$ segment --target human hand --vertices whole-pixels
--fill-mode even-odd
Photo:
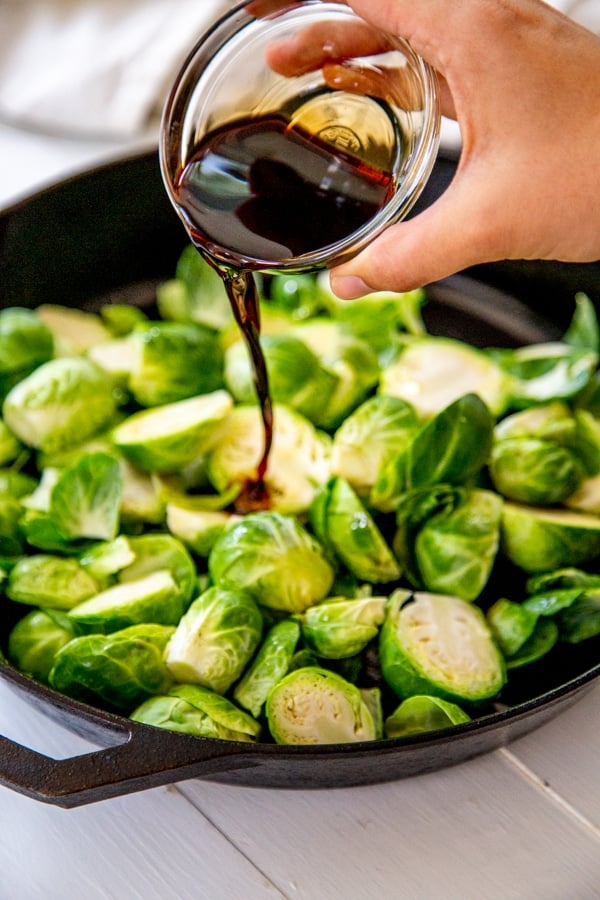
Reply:
[[[539,0],[466,0],[452,4],[442,0],[350,0],[349,5],[368,22],[389,34],[402,36],[440,73],[442,112],[457,119],[462,133],[462,151],[454,180],[441,197],[420,215],[390,227],[355,258],[331,271],[332,290],[346,299],[379,289],[408,290],[475,264],[503,259],[553,259],[582,262],[600,259],[600,39]],[[300,64],[306,69],[344,55],[340,46],[332,54],[332,37],[313,35],[309,45],[305,36],[275,48],[271,63],[282,72]]]

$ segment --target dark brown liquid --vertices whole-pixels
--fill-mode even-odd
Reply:
[[[176,183],[176,198],[196,247],[221,273],[233,311],[249,351],[253,365],[255,386],[264,424],[264,450],[254,482],[248,485],[238,504],[245,511],[270,505],[264,482],[272,439],[272,408],[265,362],[261,349],[259,304],[252,270],[277,267],[277,262],[328,247],[358,230],[384,206],[393,191],[391,173],[367,166],[364,161],[301,129],[291,127],[285,116],[271,116],[240,119],[210,132],[194,148]]]

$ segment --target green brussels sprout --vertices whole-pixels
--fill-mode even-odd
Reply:
[[[177,732],[195,735],[199,737],[246,742],[253,742],[260,733],[260,726],[253,718],[222,696],[208,689],[195,684],[185,684],[172,687],[166,695],[154,696],[143,702],[130,716],[131,720]]]
[[[537,661],[551,651],[559,638],[559,627],[553,619],[540,619],[536,624],[531,635],[513,655],[504,657],[507,670],[511,670],[525,666]]]
[[[218,336],[206,327],[192,323],[164,322],[154,322],[135,328],[128,338],[134,348],[134,359],[129,381],[129,389],[140,406],[151,407],[164,405],[220,389],[223,385],[223,352]]]
[[[77,539],[84,538],[106,540],[113,540],[118,533],[122,487],[122,480],[118,461],[113,456],[103,453],[85,453],[60,472],[51,491],[48,513],[60,532],[69,539]]]
[[[100,307],[100,315],[105,326],[113,337],[118,338],[126,336],[138,325],[143,323],[147,323],[148,317],[140,307],[131,305],[127,303],[109,303]]]
[[[169,570],[158,570],[142,578],[113,585],[72,607],[69,612],[69,616],[82,630],[108,633],[118,631],[129,626],[144,623],[152,623],[164,625],[177,625],[184,611],[181,595]]]
[[[265,481],[271,509],[284,513],[303,513],[310,507],[319,486],[329,479],[330,467],[331,439],[323,432],[317,431],[307,419],[287,407],[276,404],[273,410],[273,440]],[[263,423],[257,406],[241,406],[234,409],[228,418],[220,440],[208,456],[207,465],[208,476],[215,490],[221,493],[237,483],[240,487],[255,479],[258,465],[263,453],[264,437]]]
[[[56,356],[72,356],[81,355],[91,346],[110,339],[111,335],[99,315],[76,308],[53,304],[43,304],[37,307],[36,313],[52,334],[54,342]]]
[[[380,394],[366,400],[347,417],[334,434],[331,455],[331,473],[346,479],[360,497],[367,497],[380,475],[386,463],[398,455],[413,440],[420,428],[420,423],[413,408],[403,399]]]
[[[507,402],[507,377],[500,366],[487,354],[463,342],[448,338],[428,336],[407,343],[392,362],[382,370],[379,386],[380,393],[401,397],[414,407],[421,418],[428,419],[445,409],[459,398],[467,394],[477,394],[494,416],[498,416],[505,410]]]
[[[30,556],[24,556],[17,560],[9,575],[6,590],[7,596],[15,602],[46,608],[61,610],[68,610],[96,594],[99,590],[98,583],[75,559],[46,554],[35,554]]]
[[[573,568],[565,568],[529,577],[526,586],[529,595],[522,605],[539,617],[553,617],[559,627],[561,639],[569,643],[577,643],[600,633],[600,575]]]
[[[376,523],[348,482],[341,478],[333,478],[326,487],[322,488],[310,511],[311,524],[316,535],[325,547],[332,548],[334,553],[358,579],[374,583],[386,583],[397,580],[401,573],[401,568]]]
[[[241,521],[241,516],[219,510],[192,510],[172,504],[167,504],[166,511],[166,521],[169,531],[199,556],[207,558],[216,540],[225,529]]]
[[[99,542],[85,548],[79,556],[79,564],[98,584],[103,585],[135,561],[135,554],[126,535],[120,535],[112,541],[105,541]]]
[[[54,342],[52,333],[36,311],[19,307],[9,307],[0,311],[0,400],[4,398],[11,388],[42,364],[51,360],[54,354]]]
[[[272,276],[269,291],[269,300],[272,305],[283,310],[289,314],[296,320],[302,320],[309,319],[320,314],[325,311],[324,298],[318,282],[313,274],[305,273],[280,273]]]
[[[569,406],[564,401],[553,401],[516,412],[506,416],[495,425],[494,436],[497,441],[508,439],[527,438],[534,438],[551,441],[567,447],[574,447],[576,443],[576,419]]]
[[[441,485],[408,492],[401,500],[396,513],[397,531],[393,541],[393,549],[411,585],[436,593],[451,594],[469,601],[476,600],[488,582],[498,551],[503,501],[498,495],[489,490],[457,488]]]
[[[541,344],[529,345],[509,350],[494,350],[492,356],[496,362],[506,374],[508,380],[509,406],[515,409],[522,409],[536,404],[545,403],[555,400],[566,400],[575,396],[586,387],[597,367],[598,357],[595,352],[559,342],[549,342]]]
[[[223,695],[238,680],[257,647],[261,638],[263,623],[261,614],[255,602],[249,594],[241,590],[229,590],[219,587],[211,586],[193,601],[181,619],[166,649],[165,658],[169,670],[175,681],[199,684]]]
[[[86,357],[105,373],[117,389],[127,392],[129,381],[134,364],[135,354],[133,344],[126,336],[122,338],[112,338],[90,346],[86,352]]]
[[[600,474],[600,420],[587,410],[583,409],[576,409],[574,413],[575,431],[576,442],[575,447],[588,476],[595,476]]]
[[[58,691],[76,699],[95,705],[107,706],[129,712],[149,696],[167,691],[172,681],[164,660],[165,648],[174,631],[174,627],[155,624],[143,624],[131,626],[108,635],[96,634],[76,637],[63,646],[56,655],[53,667],[49,674],[49,684]]]
[[[538,615],[524,604],[516,603],[506,598],[499,598],[487,611],[486,616],[495,639],[505,657],[510,657],[515,655],[532,635],[538,622]]]
[[[120,512],[121,521],[123,525],[127,523],[158,525],[162,524],[165,520],[166,512],[166,502],[163,498],[154,477],[134,467],[123,458],[119,458],[119,462],[122,485]]]
[[[233,408],[232,397],[225,390],[217,390],[210,393],[132,414],[115,428],[112,435],[114,443],[125,457],[135,466],[145,471],[170,473],[180,471],[183,466],[204,455],[217,442],[223,423]]]
[[[178,259],[175,271],[175,278],[162,283],[157,287],[157,304],[161,318],[181,322],[193,322],[218,331],[230,322],[232,317],[230,305],[223,287],[222,278],[212,266],[208,264],[193,246],[187,246]]]
[[[187,607],[196,589],[197,583],[197,574],[194,562],[189,552],[181,541],[172,535],[165,533],[150,533],[127,537],[128,546],[135,556],[134,561],[119,570],[117,579],[121,582],[135,581],[160,570],[168,570],[177,586],[183,608]]]
[[[536,505],[554,505],[566,500],[580,485],[583,475],[583,469],[575,453],[569,449],[551,441],[528,438],[500,440],[493,447],[489,462],[489,473],[495,489],[506,498],[519,502]]]
[[[300,635],[300,623],[295,619],[290,617],[274,624],[267,633],[250,665],[235,687],[233,693],[234,700],[255,717],[259,716],[263,708],[270,690],[289,670]]]
[[[8,656],[12,663],[22,672],[42,682],[46,683],[56,655],[62,647],[76,636],[75,626],[64,613],[50,609],[32,611],[19,620],[9,633],[8,644]]]
[[[559,612],[556,621],[560,634],[560,638],[568,643],[575,644],[596,636],[600,634],[600,588],[589,588],[584,591],[569,605]]]
[[[380,627],[384,621],[387,598],[379,596],[369,596],[361,598],[351,599],[340,597],[331,597],[309,608],[301,616],[302,633],[307,646],[319,656],[328,659],[340,659],[353,656],[361,652],[377,635]]]
[[[370,505],[383,512],[393,512],[404,493],[410,489],[444,483],[456,485],[464,484],[480,472],[488,459],[492,443],[494,421],[485,403],[475,394],[467,394],[457,399],[427,422],[410,443],[385,465],[372,490],[369,499]]]
[[[266,706],[266,713],[270,732],[277,744],[327,744],[374,740],[376,736],[376,725],[359,689],[334,672],[317,667],[307,667],[292,671],[277,683],[268,695]]]
[[[379,377],[379,365],[376,353],[367,342],[345,333],[339,323],[326,318],[315,318],[295,328],[292,334],[303,342],[317,357],[324,369],[335,376],[335,387],[323,409],[313,420],[317,426],[327,429],[336,429],[352,411],[362,402],[377,384]]]
[[[383,679],[401,699],[417,694],[433,695],[454,702],[475,702],[493,697],[499,692],[506,679],[504,662],[482,611],[477,607],[457,597],[420,592],[397,590],[389,599],[385,620],[380,631],[379,653]]]
[[[573,511],[538,508],[505,501],[502,514],[501,535],[501,544],[504,554],[517,566],[526,572],[532,573],[549,571],[566,566],[576,566],[592,559],[600,553],[600,517]]]
[[[392,714],[386,718],[384,725],[385,734],[388,739],[400,738],[423,733],[429,733],[471,721],[471,717],[457,705],[434,696],[420,695],[415,695],[402,701]]]
[[[326,597],[333,582],[334,573],[322,546],[296,519],[273,512],[259,512],[247,515],[240,523],[229,528],[218,538],[211,551],[208,561],[209,572],[213,582],[227,589],[248,591],[260,605],[268,608],[299,613]]]
[[[292,334],[264,335],[261,339],[261,345],[265,359],[269,380],[269,388],[273,402],[287,406],[314,422],[318,421],[337,385],[337,376],[323,367],[320,360],[304,342]],[[251,363],[245,344],[240,340],[228,347],[225,353],[225,383],[239,404],[251,404],[257,400]]]
[[[49,452],[53,452],[81,442],[105,426],[114,415],[116,406],[111,384],[102,371],[88,359],[76,357],[49,360],[13,387],[4,400],[3,409],[4,421],[15,435],[25,444]]]

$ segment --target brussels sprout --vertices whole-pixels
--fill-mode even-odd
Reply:
[[[191,734],[201,737],[246,742],[253,742],[260,732],[260,726],[254,719],[221,695],[195,684],[174,686],[166,695],[154,696],[143,702],[130,716],[131,720],[182,733]]]
[[[372,688],[359,688],[362,700],[369,711],[373,721],[375,740],[381,740],[384,735],[384,724],[382,698],[381,689],[374,687]]]
[[[495,417],[505,411],[507,399],[507,378],[498,364],[483,352],[457,340],[441,337],[425,337],[406,344],[395,360],[382,370],[379,387],[379,393],[402,397],[410,403],[422,418],[430,418],[466,394],[477,394]]]
[[[558,614],[557,622],[561,639],[569,643],[574,644],[596,636],[600,634],[600,588],[586,590],[567,607]]]
[[[99,311],[104,324],[112,336],[116,338],[127,336],[138,324],[147,323],[148,317],[140,307],[134,306],[127,303],[111,303],[101,306]]]
[[[271,689],[289,670],[300,635],[300,623],[293,618],[287,618],[273,625],[264,638],[254,658],[233,692],[234,700],[255,717],[259,717]]]
[[[542,619],[537,622],[531,635],[513,655],[504,657],[507,670],[519,668],[537,661],[548,653],[555,645],[559,637],[559,629],[555,621],[551,619]]]
[[[36,311],[18,307],[9,307],[0,311],[0,398],[4,398],[10,389],[19,381],[24,378],[40,365],[52,359],[54,352],[54,340],[51,332]]]
[[[166,522],[170,532],[201,557],[208,557],[213,546],[220,534],[227,528],[241,521],[241,516],[218,510],[191,510],[168,503],[166,510]]]
[[[196,567],[188,551],[181,541],[169,534],[157,533],[150,533],[131,537],[127,539],[129,548],[134,554],[135,558],[132,563],[119,570],[118,579],[122,582],[135,581],[155,572],[165,569],[169,571],[177,587],[184,609],[188,605],[196,588],[197,578]]]
[[[85,453],[78,460],[60,472],[50,494],[49,515],[61,533],[69,539],[85,538],[111,540],[115,538],[118,532],[122,487],[122,480],[118,461],[112,456],[102,453]]]
[[[393,541],[393,549],[411,584],[435,593],[451,594],[469,601],[476,600],[488,582],[498,551],[503,502],[499,496],[489,490],[456,488],[441,486],[408,492],[400,502],[396,515],[398,528]]]
[[[130,711],[149,696],[167,691],[172,682],[163,657],[165,648],[174,631],[174,627],[154,624],[133,625],[108,635],[94,634],[74,638],[58,651],[49,678],[50,685],[68,696],[93,704],[107,705],[120,710]]]
[[[385,721],[384,726],[386,738],[401,738],[418,734],[436,731],[471,721],[470,716],[457,705],[434,696],[420,695],[415,695],[404,700]]]
[[[135,355],[132,343],[126,338],[113,338],[91,346],[86,352],[86,356],[106,374],[116,387],[126,391],[128,386],[130,376],[133,368]]]
[[[289,673],[274,686],[267,699],[266,714],[271,735],[278,744],[327,744],[374,740],[376,736],[376,727],[368,707],[361,696],[360,690],[335,673],[318,667],[306,667]]]
[[[359,579],[374,583],[386,583],[397,580],[401,573],[400,567],[374,520],[351,487],[343,478],[333,478],[327,486],[321,490],[310,512],[311,522],[316,535],[326,547],[331,547],[338,558],[342,560],[349,571]]]
[[[115,428],[112,436],[115,445],[132,464],[145,471],[170,473],[180,471],[181,467],[203,455],[217,442],[224,421],[232,410],[233,402],[231,397],[224,389],[151,409],[134,413]]]
[[[426,694],[457,702],[464,701],[475,702],[496,696],[506,679],[504,663],[482,610],[457,597],[427,593],[413,593],[399,589],[389,598],[385,621],[381,629],[379,649],[383,678],[401,699],[416,694]]]
[[[76,636],[75,626],[64,613],[51,609],[47,610],[34,610],[18,621],[9,634],[8,645],[8,657],[20,671],[42,682],[47,682],[57,652],[67,643]]]
[[[432,418],[417,434],[410,444],[384,466],[372,490],[369,501],[372,506],[384,512],[394,511],[403,495],[409,489],[444,483],[453,484],[463,484],[480,472],[487,461],[492,443],[493,429],[493,419],[486,405],[476,394],[468,394],[459,398]]]
[[[276,404],[273,411],[273,441],[265,481],[271,508],[282,513],[301,513],[306,511],[312,502],[319,486],[328,480],[330,472],[331,439],[323,432],[317,431],[308,420],[292,410]],[[262,456],[264,441],[264,429],[258,406],[242,406],[234,409],[227,421],[220,440],[208,456],[207,467],[211,483],[220,494],[236,483],[242,486],[255,478],[258,464]]]
[[[112,541],[103,541],[88,547],[82,552],[79,558],[79,562],[83,569],[99,583],[103,584],[135,561],[135,555],[128,538],[124,535],[120,535]]]
[[[188,246],[183,251],[178,260],[175,271],[175,278],[160,284],[157,290],[157,304],[161,318],[181,322],[192,322],[203,325],[217,331],[223,328],[232,318],[231,309],[223,285],[221,276],[202,257],[193,246]]]
[[[292,334],[265,335],[260,339],[268,372],[270,392],[273,402],[290,407],[311,421],[317,422],[336,388],[337,377],[322,366],[320,360],[304,342]],[[241,340],[228,347],[225,354],[225,384],[239,403],[248,404],[255,402],[256,396],[252,367],[245,344]]]
[[[82,630],[108,633],[117,631],[132,625],[147,623],[166,625],[177,625],[184,611],[181,595],[171,574],[166,570],[159,570],[139,579],[117,584],[76,605],[70,610],[69,615]]]
[[[600,419],[596,418],[590,411],[579,409],[574,411],[575,432],[576,442],[575,447],[588,476],[595,476],[600,474]]]
[[[203,326],[191,323],[163,322],[153,322],[145,326],[138,326],[129,337],[135,354],[129,382],[129,388],[137,402],[143,406],[150,407],[163,405],[217,390],[223,386],[223,352],[217,335]]]
[[[311,318],[325,311],[324,297],[317,280],[314,275],[306,273],[280,273],[274,275],[271,280],[269,292],[269,297],[272,304],[288,313],[296,320],[303,320]]]
[[[51,360],[40,366],[11,390],[4,401],[3,416],[6,423],[13,433],[26,444],[47,452],[52,452],[80,442],[99,430],[109,422],[115,411],[115,403],[110,382],[96,365],[85,358],[74,357]]]
[[[560,638],[572,644],[600,634],[600,575],[586,572],[573,568],[565,568],[528,578],[526,585],[529,595],[522,605],[535,614],[544,617],[552,616],[560,627]]]
[[[294,328],[293,335],[301,340],[316,356],[326,370],[335,376],[335,387],[324,408],[313,420],[320,428],[333,429],[339,426],[346,416],[360,404],[377,384],[379,376],[379,366],[377,356],[369,344],[362,340],[344,333],[339,323],[319,317]]]
[[[511,350],[498,350],[493,352],[493,358],[506,374],[508,379],[509,405],[516,409],[522,409],[535,404],[567,399],[575,396],[587,385],[597,367],[598,359],[596,352],[558,342],[549,342],[542,344],[530,345]]]
[[[349,415],[334,434],[331,455],[331,473],[346,479],[360,496],[367,497],[387,462],[401,453],[420,429],[419,421],[413,408],[405,400],[380,394],[366,400]]]
[[[50,304],[42,304],[36,309],[37,314],[53,335],[56,356],[70,356],[83,354],[89,347],[110,339],[111,335],[97,314],[84,311],[76,308]]]
[[[122,523],[137,523],[159,525],[165,521],[166,509],[166,502],[163,498],[153,476],[141,471],[130,464],[124,458],[119,458],[119,464],[122,482],[122,489],[120,509],[120,515]]]
[[[227,529],[217,540],[211,551],[208,562],[209,572],[214,583],[226,589],[248,591],[261,606],[291,612],[301,612],[326,597],[333,582],[334,572],[325,555],[324,549],[297,519],[272,512],[258,512],[246,516],[242,522]]]
[[[165,657],[169,670],[176,681],[196,683],[223,694],[238,680],[260,642],[263,624],[261,613],[251,596],[242,590],[228,590],[213,586],[204,591],[190,606],[181,619],[167,647]]]
[[[538,615],[523,604],[516,603],[505,598],[500,598],[487,610],[487,618],[496,641],[506,658],[515,655],[532,635],[538,622]]]
[[[74,559],[45,554],[36,554],[29,556],[24,556],[18,560],[9,575],[6,592],[10,599],[20,603],[59,610],[67,610],[98,593],[98,582]]]
[[[519,502],[537,505],[553,505],[563,501],[576,491],[583,477],[583,469],[576,453],[556,442],[531,437],[500,440],[494,444],[489,461],[489,472],[494,486],[499,493],[508,498]]]
[[[592,559],[600,553],[600,517],[571,511],[539,508],[506,502],[503,509],[501,531],[501,545],[504,553],[514,564],[523,570],[531,573],[548,571],[566,566],[575,566]]]
[[[569,406],[564,401],[554,401],[525,409],[508,415],[496,424],[494,431],[494,436],[496,440],[524,438],[534,438],[551,441],[567,447],[574,447],[576,442],[576,420]]]
[[[353,656],[361,652],[376,635],[384,620],[387,598],[379,596],[369,596],[364,598],[349,599],[338,597],[331,597],[305,611],[301,618],[302,633],[307,645],[319,656],[329,659],[339,659]]]

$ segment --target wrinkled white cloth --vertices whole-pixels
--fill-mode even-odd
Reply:
[[[160,112],[169,84],[183,60],[202,32],[220,15],[232,5],[233,0],[0,0],[0,117],[16,123],[56,133],[125,139],[156,132]],[[600,0],[549,0],[552,4],[590,29],[600,33]]]
[[[26,126],[67,134],[122,138],[135,137],[155,126],[169,84],[179,66],[202,32],[232,4],[226,0],[0,0],[0,117]]]

